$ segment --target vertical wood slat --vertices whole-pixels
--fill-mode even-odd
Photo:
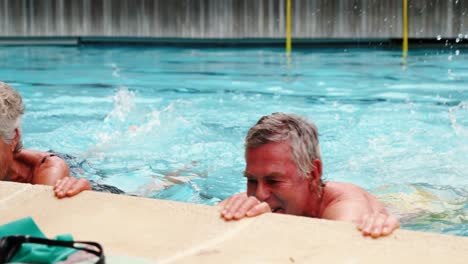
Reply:
[[[276,32],[275,31],[275,27],[273,23],[271,22],[271,18],[274,17],[274,11],[275,9],[274,4],[275,0],[267,0],[266,15],[264,20],[265,22],[269,38],[274,38]]]
[[[73,37],[82,36],[116,36],[170,38],[174,37],[185,38],[285,38],[285,0],[98,0],[0,0],[0,37],[41,36]],[[292,34],[296,38],[401,38],[402,5],[400,0],[293,0]],[[453,38],[468,35],[468,0],[411,0],[409,8],[409,38],[436,38],[439,34],[443,38]]]

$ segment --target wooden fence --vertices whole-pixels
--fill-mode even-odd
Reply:
[[[0,0],[0,37],[109,37],[206,39],[280,39],[285,37],[285,10],[286,0]],[[314,40],[327,39],[389,39],[402,37],[402,0],[292,0],[292,37],[298,39]],[[427,38],[455,38],[468,36],[468,0],[409,0],[409,37],[422,39]]]

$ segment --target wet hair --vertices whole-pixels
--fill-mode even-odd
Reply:
[[[308,179],[310,170],[310,166],[313,160],[317,159],[321,160],[320,150],[318,138],[318,130],[316,126],[305,118],[294,114],[274,113],[273,114],[262,117],[248,132],[245,142],[246,149],[259,147],[272,142],[281,142],[285,141],[289,142],[292,154],[292,160],[294,161],[303,177]]]
[[[3,141],[7,144],[11,144],[14,139],[16,134],[15,129],[21,130],[21,117],[24,112],[25,108],[22,101],[20,94],[13,89],[7,84],[0,81],[0,136]],[[22,148],[21,138],[20,137],[17,146],[16,144],[15,153],[19,152]]]

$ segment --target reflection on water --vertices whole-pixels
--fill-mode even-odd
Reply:
[[[402,228],[406,228],[414,230],[426,230],[430,229],[437,232],[468,236],[468,186],[461,186],[457,187],[447,186],[436,186],[423,183],[417,184],[410,184],[395,186],[389,185],[383,186],[372,191],[380,200],[384,202],[389,211],[398,216],[402,224]]]

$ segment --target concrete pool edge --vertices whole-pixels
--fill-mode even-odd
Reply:
[[[321,261],[329,263],[464,263],[468,257],[468,238],[403,230],[399,230],[389,237],[376,240],[362,237],[352,224],[300,217],[269,214],[236,222],[226,222],[220,219],[217,207],[94,192],[85,192],[74,198],[59,200],[53,196],[51,187],[7,182],[0,182],[0,225],[31,215],[46,235],[50,237],[60,234],[70,233],[78,240],[90,240],[99,242],[103,245],[106,255],[121,255],[145,258],[160,263],[299,263]]]

